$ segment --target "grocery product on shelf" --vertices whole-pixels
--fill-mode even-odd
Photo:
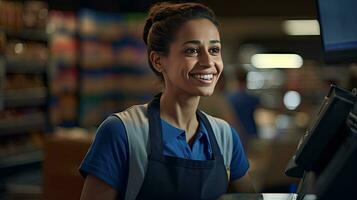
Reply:
[[[50,120],[52,125],[55,126],[72,127],[78,125],[77,120],[78,94],[77,96],[78,82],[78,73],[77,60],[78,42],[76,37],[77,25],[77,21],[75,13],[73,12],[60,11],[52,10],[49,14],[47,29],[50,33],[50,38],[49,43],[51,55],[50,76],[51,97],[50,102]]]

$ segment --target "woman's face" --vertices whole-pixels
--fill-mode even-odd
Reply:
[[[162,71],[165,81],[165,90],[169,90],[173,92],[185,94],[191,96],[207,96],[212,94],[215,86],[223,69],[223,63],[221,55],[221,49],[220,36],[217,28],[209,19],[195,19],[185,22],[180,28],[176,34],[175,40],[169,45],[169,54],[163,58],[163,71]]]

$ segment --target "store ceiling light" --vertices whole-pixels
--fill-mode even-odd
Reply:
[[[320,35],[320,31],[319,24],[317,20],[285,20],[282,25],[284,32],[289,35]]]
[[[286,108],[290,110],[294,110],[300,105],[301,101],[301,96],[298,92],[294,91],[289,91],[285,93],[283,101]]]
[[[251,62],[254,67],[259,68],[300,68],[303,64],[303,60],[301,56],[296,54],[256,54],[251,57]]]

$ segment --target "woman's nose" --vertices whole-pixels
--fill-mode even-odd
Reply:
[[[204,66],[209,67],[213,66],[213,61],[212,57],[208,51],[201,51],[201,54],[199,58],[199,62],[201,66]]]

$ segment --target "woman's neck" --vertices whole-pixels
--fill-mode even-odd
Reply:
[[[198,105],[200,97],[198,96],[194,96],[178,95],[172,92],[165,91],[162,95],[160,101],[160,114],[161,118],[168,122],[172,125],[178,128],[185,130],[187,135],[188,140],[193,136],[196,131],[198,127],[198,121],[196,116],[196,112]]]

